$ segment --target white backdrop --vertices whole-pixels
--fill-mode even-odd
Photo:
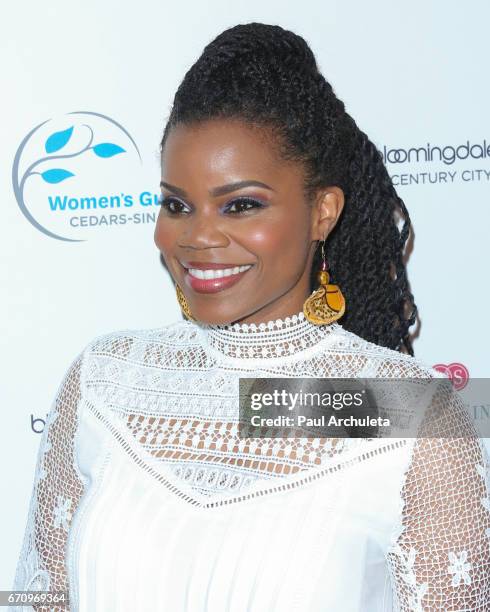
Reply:
[[[317,56],[322,71],[357,123],[386,154],[387,167],[412,216],[416,243],[408,266],[412,287],[423,321],[415,346],[416,356],[431,364],[444,364],[456,375],[466,368],[472,378],[489,376],[487,308],[489,293],[483,261],[488,243],[490,166],[489,89],[487,76],[489,4],[483,0],[456,6],[441,0],[411,2],[326,0],[286,3],[282,0],[235,2],[218,1],[177,3],[149,0],[136,2],[48,0],[42,3],[31,1],[4,6],[0,35],[4,72],[1,177],[3,224],[0,270],[3,290],[0,315],[4,343],[1,384],[3,513],[1,527],[0,589],[10,589],[24,531],[42,422],[69,363],[93,336],[118,329],[157,327],[181,318],[171,282],[161,264],[152,238],[157,209],[151,197],[159,192],[159,142],[176,87],[205,45],[228,26],[253,21],[279,24],[304,36]],[[119,224],[111,223],[110,214],[118,214]]]

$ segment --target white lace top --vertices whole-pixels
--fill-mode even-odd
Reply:
[[[161,611],[166,612],[349,612],[490,610],[490,491],[489,460],[482,442],[472,435],[472,426],[459,399],[442,392],[431,401],[445,404],[444,418],[434,424],[441,437],[412,439],[290,438],[241,439],[238,434],[238,383],[240,377],[332,377],[434,378],[442,375],[414,358],[365,341],[336,324],[316,327],[300,315],[260,325],[210,326],[185,320],[157,329],[113,332],[93,339],[74,360],[58,390],[42,436],[26,530],[13,588],[17,590],[69,590],[71,605],[50,607],[83,612]]]

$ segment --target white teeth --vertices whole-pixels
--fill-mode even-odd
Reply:
[[[189,269],[189,274],[197,278],[204,279],[205,277],[205,272],[201,270],[195,269]]]
[[[199,269],[192,269],[192,268],[188,270],[189,274],[197,278],[202,279],[211,279],[220,278],[228,276],[237,274],[245,271],[252,267],[252,265],[246,265],[242,266],[238,266],[233,268],[225,269],[209,269],[205,270]]]

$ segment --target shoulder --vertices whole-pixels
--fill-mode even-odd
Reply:
[[[195,324],[187,321],[179,321],[155,328],[125,329],[106,332],[91,339],[84,349],[84,355],[93,355],[97,354],[111,356],[128,357],[143,347],[156,346],[170,346],[175,347],[196,344],[200,341]]]
[[[350,356],[353,362],[357,363],[357,367],[362,370],[362,375],[383,378],[447,378],[444,374],[438,371],[431,365],[422,359],[368,341],[354,333],[347,330],[338,325],[329,345],[330,350]]]
[[[196,325],[188,321],[177,321],[158,328],[123,329],[107,332],[93,337],[82,350],[81,354],[83,377],[84,381],[99,379],[123,380],[129,372],[130,377],[135,375],[135,371],[139,370],[140,374],[149,367],[156,367],[160,369],[167,369],[189,364],[189,354],[196,355],[199,351],[201,342],[199,331]]]
[[[158,386],[175,370],[184,369],[194,362],[199,355],[200,347],[200,337],[195,324],[187,321],[177,321],[158,328],[124,329],[107,332],[93,337],[85,346],[81,352],[81,383],[87,398],[98,398],[112,401],[117,396],[118,402],[128,399],[132,393],[143,393],[146,388]]]

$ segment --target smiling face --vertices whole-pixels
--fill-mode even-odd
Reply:
[[[301,312],[303,303],[310,293],[309,278],[312,261],[317,242],[325,237],[333,227],[343,207],[343,193],[337,186],[323,189],[311,205],[305,200],[303,164],[281,161],[268,139],[272,136],[262,128],[254,128],[240,121],[219,119],[190,126],[180,125],[171,129],[162,152],[162,192],[163,202],[156,225],[154,239],[175,282],[180,285],[195,319],[209,324],[260,323]]]

